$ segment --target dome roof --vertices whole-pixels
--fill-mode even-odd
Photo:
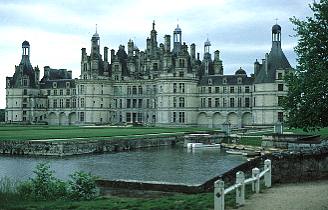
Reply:
[[[235,75],[246,75],[246,71],[244,70],[240,67],[240,69],[238,69],[235,73]]]
[[[25,40],[22,44],[22,47],[29,47],[30,46],[29,42]]]
[[[276,34],[281,32],[281,26],[277,24],[273,25],[272,29],[272,33]]]
[[[211,46],[211,44],[208,38],[207,39],[204,44],[206,46]]]
[[[179,28],[179,24],[178,24],[174,31],[175,32],[181,32],[182,31],[180,27]]]

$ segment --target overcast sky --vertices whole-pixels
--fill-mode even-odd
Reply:
[[[161,0],[96,0],[92,1],[84,0],[0,0],[0,104],[0,108],[5,108],[5,76],[13,76],[15,70],[14,66],[19,64],[21,57],[21,43],[25,40],[29,40],[31,47],[31,55],[30,59],[33,66],[38,65],[43,77],[43,67],[47,65],[53,68],[65,68],[73,71],[73,77],[78,77],[80,73],[80,66],[81,48],[86,46],[88,54],[90,50],[90,40],[95,30],[95,25],[98,24],[98,30],[101,40],[101,48],[107,46],[116,50],[120,44],[126,44],[129,39],[133,39],[140,50],[144,50],[146,39],[149,35],[153,20],[155,20],[158,34],[158,43],[163,42],[163,35],[172,33],[178,22],[182,30],[182,40],[188,44],[195,43],[197,52],[203,53],[203,44],[208,36],[212,44],[211,51],[220,50],[225,74],[232,74],[241,66],[249,74],[253,72],[253,62],[257,59],[262,59],[265,53],[270,51],[271,43],[271,28],[275,23],[277,19],[282,28],[282,47],[293,68],[296,64],[296,56],[293,51],[293,47],[297,44],[297,39],[291,36],[295,34],[289,18],[293,16],[303,19],[312,14],[308,6],[314,0]]]

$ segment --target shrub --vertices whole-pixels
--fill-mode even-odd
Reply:
[[[69,180],[69,190],[70,198],[74,200],[89,200],[95,198],[97,195],[97,190],[95,182],[95,177],[90,174],[91,173],[79,172],[74,172],[74,173],[70,175],[71,180]]]
[[[67,188],[66,183],[54,177],[54,171],[50,170],[50,167],[48,163],[39,163],[36,167],[36,171],[32,171],[36,174],[35,178],[31,178],[30,180],[23,182],[21,184],[18,188],[18,192],[22,197],[37,200],[51,200],[65,197],[67,194]]]

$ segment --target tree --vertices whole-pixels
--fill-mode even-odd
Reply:
[[[313,17],[307,17],[306,20],[301,20],[294,17],[289,20],[297,27],[294,29],[298,38],[298,43],[294,50],[298,56],[298,64],[295,73],[290,74],[285,77],[289,91],[284,100],[283,106],[287,113],[287,119],[286,123],[289,127],[296,128],[301,128],[306,131],[313,130],[328,126],[328,0],[322,0],[318,3],[315,2],[309,6],[313,12]]]

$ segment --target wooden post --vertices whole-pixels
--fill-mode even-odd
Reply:
[[[245,204],[245,185],[244,180],[245,182],[245,177],[244,172],[240,171],[236,173],[236,184],[241,184],[241,186],[236,188],[236,202],[238,206],[241,206]]]
[[[224,181],[220,180],[217,180],[214,184],[214,210],[224,210]]]
[[[265,170],[268,169],[270,170],[266,173],[265,172],[264,178],[266,188],[267,187],[271,187],[272,181],[271,182],[272,178],[271,171],[272,171],[271,160],[268,159],[264,161],[264,168]]]
[[[256,168],[253,168],[252,171],[252,177],[256,177],[255,186],[255,192],[258,193],[260,192],[260,179],[259,175],[260,173],[260,169]]]

